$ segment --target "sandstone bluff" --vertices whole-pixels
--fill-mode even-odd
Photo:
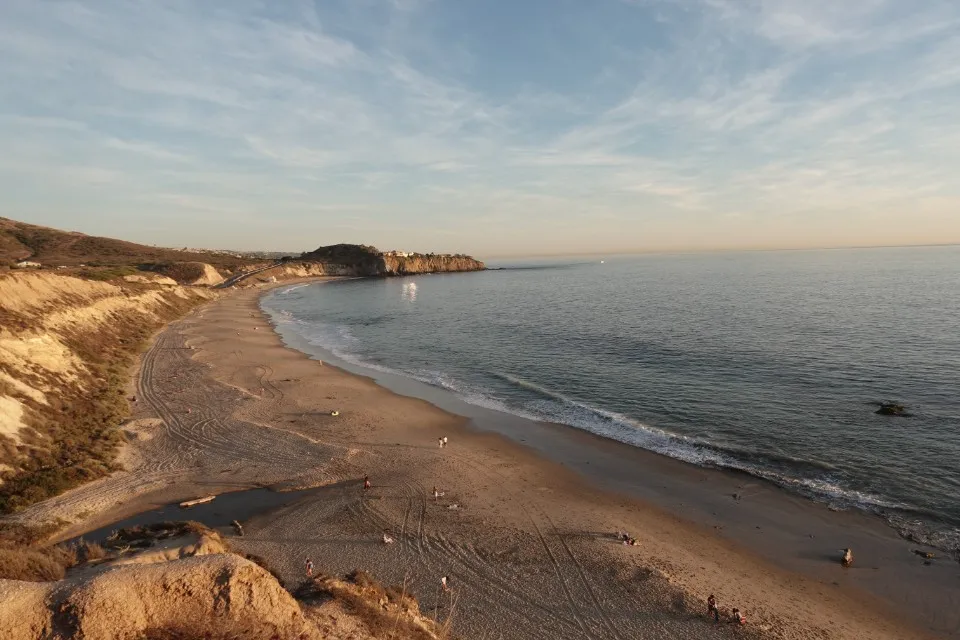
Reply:
[[[315,269],[321,264],[325,275],[378,276],[398,276],[427,273],[480,271],[485,269],[484,263],[466,255],[404,253],[398,252],[383,252],[371,246],[344,244],[338,244],[319,248],[313,251],[304,253],[298,258],[289,258],[284,261],[289,267],[300,263],[306,267]]]

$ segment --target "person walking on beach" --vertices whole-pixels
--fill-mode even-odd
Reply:
[[[438,447],[442,449],[444,445],[443,439],[444,438],[440,437],[438,439]]]
[[[309,558],[307,558],[305,564],[305,573],[308,578],[313,577],[313,568],[314,566],[312,560]]]
[[[712,594],[707,598],[708,610],[708,616],[712,615],[715,622],[719,622],[720,618],[719,610],[717,604],[715,596]]]
[[[442,447],[444,447],[445,448],[448,444],[448,439],[445,435],[442,439]]]
[[[449,591],[449,580],[448,576],[444,575],[445,576],[442,576],[440,580],[443,591],[445,592]]]
[[[370,489],[372,485],[371,485],[368,474],[367,476],[366,474],[364,477],[363,487],[363,491],[366,492]]]
[[[841,559],[841,563],[843,567],[847,568],[852,566],[853,560],[853,556],[851,548],[846,548],[842,550],[843,555]]]

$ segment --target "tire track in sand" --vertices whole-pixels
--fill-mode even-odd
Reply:
[[[584,633],[593,637],[593,632],[587,630],[583,612],[570,590],[568,581],[563,569],[564,563],[560,562],[547,540],[540,525],[531,511],[537,512],[549,525],[573,566],[583,588],[587,593],[593,605],[588,613],[589,619],[596,622],[605,629],[604,637],[619,639],[623,637],[617,625],[611,621],[590,583],[582,564],[575,556],[549,516],[536,504],[536,500],[530,498],[526,490],[517,486],[513,496],[533,526],[534,532],[553,567],[567,600],[571,612],[583,629]],[[460,462],[465,463],[492,480],[495,475],[500,486],[505,487],[513,486],[505,476],[489,466],[479,464],[467,456],[454,454]]]
[[[595,610],[612,638],[622,639],[619,629],[609,618],[591,585],[585,573],[581,563],[575,556],[567,543],[559,532],[552,520],[547,514],[541,511],[542,516],[549,522],[555,537],[559,540],[567,555],[570,559],[578,574],[583,585],[594,604]]]

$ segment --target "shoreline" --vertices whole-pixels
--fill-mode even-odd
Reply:
[[[855,479],[837,478],[832,471],[843,468],[838,461],[803,452],[786,453],[786,469],[767,461],[765,454],[717,443],[708,437],[689,443],[677,433],[689,433],[668,426],[672,431],[661,431],[657,422],[646,423],[640,416],[613,414],[609,404],[593,403],[579,396],[569,399],[511,376],[503,378],[517,386],[530,386],[538,396],[557,401],[565,408],[583,409],[593,415],[586,418],[576,414],[571,420],[561,415],[549,416],[538,410],[517,407],[523,398],[500,399],[503,391],[486,378],[502,376],[495,370],[481,372],[480,386],[464,384],[472,375],[437,365],[418,365],[416,372],[399,359],[388,365],[378,354],[360,351],[322,334],[333,345],[315,344],[300,334],[297,327],[284,312],[284,297],[276,291],[261,295],[261,304],[286,346],[306,353],[356,375],[368,377],[394,392],[428,401],[451,413],[482,422],[482,429],[500,432],[522,443],[522,425],[500,430],[497,420],[516,424],[547,423],[595,435],[604,440],[620,443],[700,468],[726,471],[748,483],[762,483],[837,511],[855,510],[881,520],[899,536],[920,550],[960,561],[960,529],[950,516],[937,510],[937,506],[950,506],[950,500],[941,500],[939,505],[916,503],[896,492],[898,482],[865,487]],[[820,475],[789,468],[790,462],[819,469]]]
[[[733,466],[703,465],[599,433],[588,429],[471,402],[455,392],[409,374],[381,365],[371,365],[358,360],[339,355],[327,347],[314,345],[295,332],[280,328],[278,320],[267,314],[275,331],[279,333],[285,346],[335,366],[349,373],[369,378],[381,386],[401,395],[424,400],[452,414],[469,419],[483,430],[500,433],[519,443],[526,443],[522,428],[531,425],[548,425],[563,432],[567,429],[588,437],[588,442],[606,443],[621,447],[620,451],[639,451],[653,455],[656,461],[669,460],[677,464],[672,469],[687,470],[691,468],[720,473],[726,478],[739,479],[738,487],[762,485],[767,488],[806,501],[830,511],[858,513],[881,522],[896,533],[896,537],[916,548],[946,557],[953,556],[960,561],[954,549],[909,537],[888,520],[883,509],[873,510],[867,505],[837,501],[831,502],[829,495],[809,494],[793,490],[759,473]],[[914,511],[890,507],[888,511],[907,519]],[[270,292],[265,292],[261,297],[261,310],[263,300]],[[590,475],[591,469],[581,469],[586,475]],[[948,527],[947,523],[937,521],[941,526]]]
[[[449,391],[398,373],[376,369],[341,359],[326,349],[301,342],[299,336],[282,331],[257,302],[285,347],[313,357],[311,350],[350,375],[363,376],[393,393],[426,401],[455,416],[469,420],[467,427],[486,433],[494,433],[580,475],[596,488],[648,503],[701,528],[784,569],[831,586],[858,589],[876,608],[910,610],[920,619],[932,621],[942,618],[941,593],[954,588],[960,571],[956,562],[939,549],[906,539],[878,514],[855,508],[839,510],[748,473],[732,469],[703,467],[563,424],[540,421],[470,404]],[[869,573],[837,570],[839,549],[849,547],[858,552],[859,564],[870,563]],[[960,637],[960,613],[940,620],[940,630],[954,630],[948,637]],[[913,550],[934,552],[939,559],[935,566],[926,564]],[[634,468],[643,467],[646,476],[639,482]]]
[[[752,622],[740,632],[787,638],[929,638],[918,624],[956,638],[951,590],[929,585],[931,575],[955,581],[955,574],[939,564],[917,570],[915,556],[870,569],[870,544],[889,545],[890,528],[886,536],[848,514],[812,509],[768,490],[735,504],[742,527],[712,524],[703,514],[731,512],[732,500],[714,489],[724,472],[700,468],[562,426],[534,422],[539,440],[517,443],[421,399],[399,395],[367,378],[321,364],[284,344],[257,304],[263,288],[232,293],[169,326],[144,358],[140,387],[152,387],[157,399],[139,406],[130,428],[139,462],[135,469],[53,500],[63,505],[99,504],[101,513],[73,530],[96,528],[126,515],[195,495],[271,485],[286,488],[319,487],[310,497],[244,523],[246,537],[235,539],[245,550],[269,558],[287,579],[297,580],[304,554],[320,558],[319,565],[336,572],[365,567],[387,580],[407,583],[426,606],[442,607],[434,582],[441,571],[450,572],[465,603],[458,614],[458,634],[479,638],[518,615],[524,621],[498,630],[506,637],[639,637],[698,637],[708,626],[700,609],[708,592],[717,592],[723,609],[740,605]],[[838,528],[866,527],[856,569],[844,572],[830,557],[842,545],[823,538],[821,558],[785,558],[786,566],[770,563],[770,550],[789,549],[789,542],[751,527],[763,515],[765,528],[788,516]],[[612,533],[624,527],[642,542],[637,550],[614,543]],[[373,469],[374,487],[368,499],[359,493],[356,480]],[[399,544],[391,549],[376,542],[382,529],[392,530]],[[438,502],[428,499],[429,487],[439,482],[448,496]],[[822,566],[820,577],[788,566],[795,562]],[[451,448],[436,449],[437,434],[450,434]],[[734,630],[724,625],[713,630],[723,637]],[[726,477],[722,482],[743,484],[743,478]]]

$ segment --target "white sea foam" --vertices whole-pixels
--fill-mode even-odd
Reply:
[[[893,502],[871,493],[845,488],[829,477],[827,468],[821,477],[807,477],[791,475],[750,462],[751,452],[727,450],[707,441],[677,434],[656,428],[619,413],[593,406],[537,384],[505,373],[501,373],[497,376],[517,386],[531,390],[554,401],[541,405],[542,409],[534,415],[535,419],[555,421],[700,466],[707,466],[739,470],[772,482],[782,487],[800,491],[810,497],[820,498],[837,507],[846,508],[853,507],[891,509],[909,509],[908,505]],[[795,459],[798,464],[816,464]]]
[[[277,295],[286,295],[292,292],[305,287],[309,286],[313,283],[306,283],[293,286],[278,292]]]

